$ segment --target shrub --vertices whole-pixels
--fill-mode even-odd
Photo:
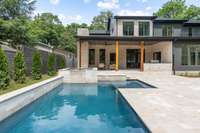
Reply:
[[[15,58],[14,59],[14,80],[18,83],[24,83],[26,79],[25,68],[25,62],[23,53],[20,51],[19,50],[16,54]]]
[[[66,64],[65,59],[65,57],[62,57],[59,63],[59,68],[61,69],[65,68]]]
[[[3,50],[0,48],[0,88],[4,88],[3,89],[7,87],[9,84],[10,79],[9,78],[9,71],[8,64],[8,60]]]
[[[51,76],[52,76],[56,74],[55,61],[55,54],[53,53],[51,53],[48,58],[48,75]]]
[[[40,53],[37,51],[36,51],[33,56],[32,61],[32,77],[34,80],[38,80],[42,78],[41,69],[41,65],[42,65]]]

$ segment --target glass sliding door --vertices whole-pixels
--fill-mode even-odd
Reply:
[[[126,52],[126,65],[128,69],[139,68],[140,66],[140,58],[141,54],[140,56],[140,50],[138,49],[127,49]]]
[[[182,65],[186,65],[193,66],[200,65],[200,46],[186,46],[182,47],[182,61],[181,59]]]

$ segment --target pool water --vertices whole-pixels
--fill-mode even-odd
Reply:
[[[138,88],[156,88],[154,87],[149,85],[141,81],[137,80],[127,80],[129,81],[124,81],[112,82],[108,82],[107,83],[107,84],[111,84],[114,86],[112,87],[119,88],[123,88],[121,89],[126,88],[127,89],[132,88],[136,89],[136,88],[140,89]],[[105,84],[106,82],[105,82],[101,82]]]
[[[42,97],[33,103],[26,107],[4,121],[0,123],[0,133],[150,133],[148,131],[132,109],[128,105],[125,101],[116,90],[113,84],[102,84],[63,84],[58,87],[46,95]]]

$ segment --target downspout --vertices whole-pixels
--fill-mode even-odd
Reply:
[[[176,40],[178,39],[173,39],[172,42],[172,71],[174,76],[176,74],[175,69],[175,62],[174,49],[174,42],[178,41]]]

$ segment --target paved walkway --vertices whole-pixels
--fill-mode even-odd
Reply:
[[[131,78],[138,79],[157,87],[157,89],[120,89],[120,91],[134,109],[138,114],[150,130],[154,133],[200,133],[200,78],[188,78],[184,77],[174,76],[168,73],[146,73],[148,72],[143,73],[135,71],[120,71],[116,73],[120,73],[127,74]]]

